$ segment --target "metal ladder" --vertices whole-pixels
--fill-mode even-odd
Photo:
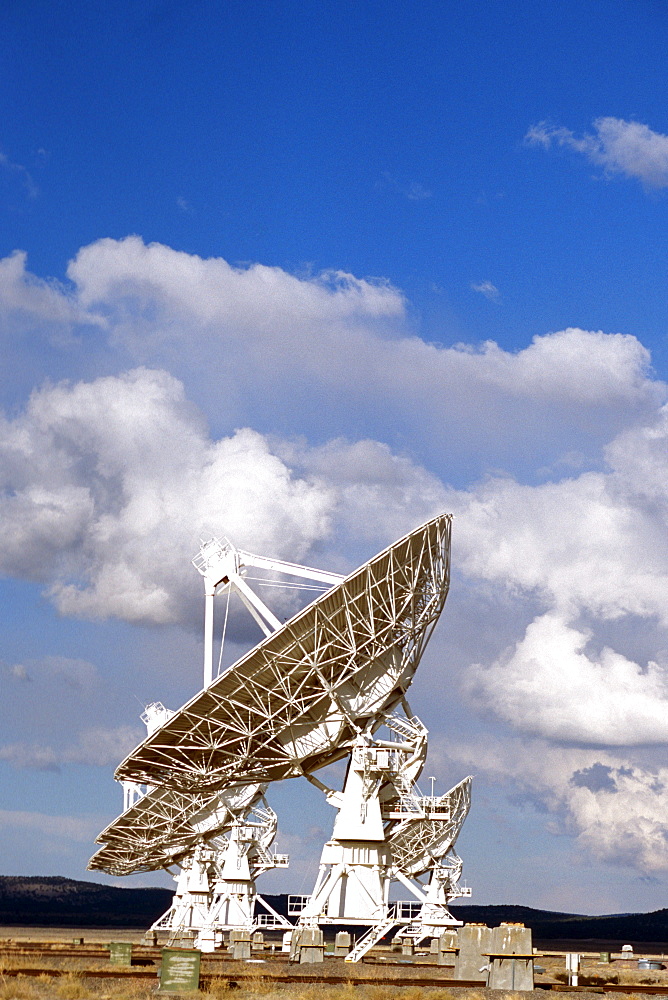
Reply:
[[[344,961],[353,963],[357,962],[389,931],[400,922],[394,916],[386,921],[373,927],[358,941],[354,947],[345,957]]]

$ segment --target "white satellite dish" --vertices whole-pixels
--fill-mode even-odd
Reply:
[[[159,787],[149,789],[98,835],[95,842],[103,845],[90,860],[87,868],[119,876],[162,869],[178,863],[191,854],[196,846],[221,835],[228,830],[238,817],[260,800],[267,785],[231,786],[223,791],[196,793],[183,793]]]
[[[212,682],[128,756],[116,771],[117,779],[200,792],[239,783],[258,783],[307,774],[345,756],[359,733],[382,720],[403,697],[412,680],[425,645],[445,603],[449,584],[450,515],[443,515],[426,523],[382,552],[293,617]]]
[[[393,864],[407,876],[417,878],[431,871],[435,859],[441,859],[454,849],[455,844],[470,807],[472,779],[469,775],[444,795],[418,797],[417,801],[423,812],[421,818],[406,817],[398,822],[389,832]]]

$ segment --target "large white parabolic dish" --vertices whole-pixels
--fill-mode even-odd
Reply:
[[[137,747],[117,769],[116,778],[190,792],[212,790],[233,784],[266,782],[309,773],[344,756],[359,731],[379,723],[402,698],[411,682],[426,643],[443,608],[449,587],[451,515],[440,515],[393,544],[305,608],[229,668]]]
[[[220,835],[231,826],[232,822],[260,799],[266,787],[254,784],[228,788],[222,791],[195,793],[185,793],[163,788],[152,788],[112,822],[98,836],[95,842],[103,845],[89,861],[88,869],[103,871],[119,876],[145,871],[158,870],[179,862],[191,852],[197,844]]]

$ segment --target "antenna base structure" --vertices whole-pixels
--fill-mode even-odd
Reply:
[[[398,926],[405,926],[404,934],[419,940],[440,935],[445,928],[460,925],[447,908],[451,899],[471,891],[458,888],[462,864],[453,846],[470,805],[470,779],[466,779],[444,796],[422,796],[414,783],[425,762],[428,732],[403,699],[404,716],[394,714],[384,720],[391,739],[361,734],[353,745],[343,791],[332,791],[312,775],[308,779],[324,791],[328,802],[338,808],[332,838],[323,848],[318,876],[311,896],[289,896],[289,915],[298,916],[300,926],[333,925],[364,925],[370,929],[345,960],[357,962],[380,938]],[[414,898],[395,902],[389,900],[392,883],[400,883]],[[431,878],[426,889],[417,878],[428,873]]]
[[[310,897],[289,897],[289,915],[299,915],[299,925],[308,927],[320,924],[375,924],[387,918],[392,863],[391,850],[385,839],[376,775],[377,769],[389,766],[389,752],[377,749],[372,740],[360,736],[352,748],[343,792],[326,791],[327,801],[338,808],[332,838],[323,847],[317,881]]]
[[[288,868],[288,855],[272,853],[268,850],[276,834],[277,816],[262,797],[261,806],[256,804],[244,816],[233,821],[226,836],[217,837],[206,846],[199,845],[192,854],[181,862],[181,870],[176,877],[177,889],[172,905],[151,927],[152,932],[166,932],[168,945],[182,937],[184,932],[194,934],[196,947],[205,952],[213,951],[222,941],[222,932],[232,930],[247,930],[251,932],[268,928],[292,929],[292,925],[272,908],[256,890],[254,881],[264,872],[277,868]],[[256,912],[258,906],[265,910]]]

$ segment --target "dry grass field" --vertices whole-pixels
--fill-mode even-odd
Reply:
[[[361,986],[351,983],[338,986],[289,984],[285,986],[265,982],[259,975],[256,980],[232,991],[228,979],[212,980],[206,990],[180,995],[185,1000],[239,1000],[355,1000],[492,1000],[521,1000],[526,994],[514,994],[501,991],[428,988],[416,987],[393,987],[390,983],[376,986]],[[29,978],[25,977],[7,978],[0,974],[0,1000],[156,1000],[156,985],[150,984],[107,980],[101,983],[86,979],[78,973],[72,973],[55,981],[49,977]]]
[[[185,1000],[360,1000],[522,1000],[528,994],[458,987],[438,981],[451,975],[451,970],[436,967],[434,956],[424,954],[407,963],[388,950],[377,951],[372,960],[352,967],[339,958],[328,957],[321,966],[289,966],[284,956],[266,954],[267,962],[252,964],[202,956],[203,989],[195,993],[179,995]],[[153,958],[143,962],[145,979],[133,978],[139,967],[113,967],[115,978],[95,978],[95,972],[110,972],[112,965],[100,949],[114,939],[139,943],[143,932],[87,931],[26,928],[1,928],[0,933],[0,1000],[154,1000],[157,992],[157,950],[152,952]],[[544,952],[537,961],[546,971],[537,976],[537,984],[560,984],[559,998],[594,998],[602,994],[582,992],[582,987],[600,988],[606,982],[628,987],[628,991],[617,995],[643,1000],[642,985],[668,986],[668,970],[640,970],[634,961],[601,962],[599,953],[584,954],[579,981],[581,992],[563,991],[567,981],[564,952]],[[339,985],[275,980],[276,976],[315,976],[325,974],[347,979]],[[434,979],[433,986],[407,984],[411,977]],[[82,937],[92,953],[69,948]],[[37,952],[30,946],[52,942],[52,948]],[[543,998],[557,995],[540,988],[533,992]],[[28,969],[45,970],[43,975],[28,975]],[[663,954],[642,956],[662,961]],[[58,977],[46,973],[58,971]]]
[[[286,984],[267,983],[260,977],[233,991],[227,978],[213,979],[205,990],[179,995],[184,1000],[285,1000],[525,1000],[528,994],[478,989],[415,987],[397,987],[387,983],[376,986],[345,984],[339,986]],[[0,974],[0,1000],[155,1000],[157,993],[155,984],[106,980],[102,983],[87,979],[79,973],[72,973],[55,981],[49,977],[6,977]],[[598,1000],[600,993],[576,992],[561,992],[557,995],[564,1000]],[[621,1000],[644,1000],[643,995],[629,987],[629,992],[616,994]],[[532,996],[547,996],[544,990],[536,990]]]

